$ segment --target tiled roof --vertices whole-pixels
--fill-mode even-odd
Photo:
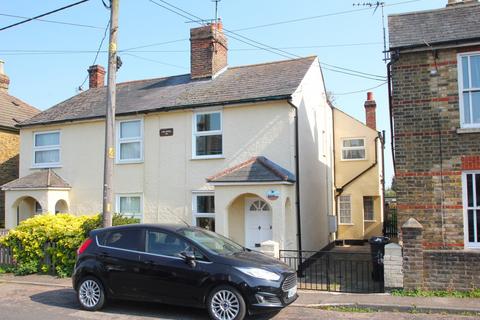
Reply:
[[[480,3],[474,3],[472,4],[460,4],[435,10],[423,11],[388,16],[389,33],[390,49],[406,47],[410,47],[425,46],[440,43],[445,43],[455,41],[463,41],[476,39],[480,40]]]
[[[211,177],[207,178],[207,182],[283,182],[295,182],[296,180],[295,175],[277,164],[262,156],[256,156],[240,164],[225,170]]]
[[[67,182],[51,169],[41,169],[43,170],[36,171],[28,175],[12,181],[8,183],[1,186],[3,190],[22,189],[37,188],[72,188]]]
[[[123,115],[134,114],[140,112],[148,112],[204,106],[278,99],[287,99],[295,92],[316,57],[308,57],[297,59],[237,67],[229,68],[213,79],[192,80],[189,74],[155,79],[135,81],[117,84],[116,115]],[[106,96],[106,87],[87,90],[43,112],[27,121],[23,122],[20,126],[70,121],[75,120],[100,118],[105,116]]]
[[[6,128],[18,130],[15,126],[18,122],[24,121],[32,117],[41,111],[31,106],[19,99],[15,97],[8,94],[7,92],[0,90],[0,127],[6,127]]]

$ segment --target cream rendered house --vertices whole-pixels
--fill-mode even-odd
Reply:
[[[366,124],[333,107],[335,147],[335,197],[337,206],[336,210],[338,228],[336,238],[338,240],[361,240],[368,239],[373,236],[381,236],[383,232],[383,211],[384,207],[383,182],[383,135],[376,130],[376,104],[373,98],[373,94],[369,92],[365,103],[366,119]]]
[[[227,67],[227,42],[220,23],[191,29],[191,74],[117,84],[117,131],[116,164],[114,170],[115,212],[138,217],[145,223],[185,222],[214,230],[252,248],[257,248],[265,241],[272,240],[284,249],[319,250],[334,239],[328,228],[328,214],[333,212],[332,111],[327,102],[319,60],[314,57],[237,67]],[[39,212],[68,212],[76,214],[92,214],[101,212],[102,200],[105,100],[104,68],[93,65],[90,70],[90,89],[54,106],[28,121],[21,123],[21,151],[20,178],[3,186],[6,193],[7,227],[12,228],[19,222],[16,218],[18,210],[23,218]],[[24,203],[29,199],[36,199],[36,209]]]

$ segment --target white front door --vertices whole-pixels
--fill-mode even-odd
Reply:
[[[260,244],[265,241],[272,240],[272,214],[270,206],[264,201],[259,198],[247,198],[245,205],[245,243],[246,247],[255,250],[259,250]]]

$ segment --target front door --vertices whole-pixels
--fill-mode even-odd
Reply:
[[[272,214],[270,206],[266,202],[259,198],[247,198],[245,205],[245,243],[246,247],[255,250],[259,250],[261,243],[268,240],[272,240]]]

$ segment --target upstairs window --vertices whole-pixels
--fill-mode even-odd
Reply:
[[[343,195],[339,197],[339,200],[340,224],[350,224],[352,223],[351,210],[351,199],[350,195]]]
[[[50,132],[40,132],[34,133],[34,166],[41,167],[51,167],[60,165],[60,131],[52,131]]]
[[[480,127],[480,53],[479,52],[472,54],[459,54],[458,59],[458,72],[459,94],[459,100],[461,120],[461,126],[466,128],[471,127]]]
[[[351,139],[343,139],[342,142],[342,160],[365,160],[366,158],[365,143],[365,139],[363,138],[353,138]]]
[[[193,158],[216,158],[221,157],[223,152],[222,131],[222,113],[220,110],[215,112],[207,112],[197,113],[194,115],[193,138]]]
[[[129,120],[127,121],[120,121],[119,123],[117,137],[117,163],[124,163],[139,162],[143,160],[143,124],[142,120]]]

